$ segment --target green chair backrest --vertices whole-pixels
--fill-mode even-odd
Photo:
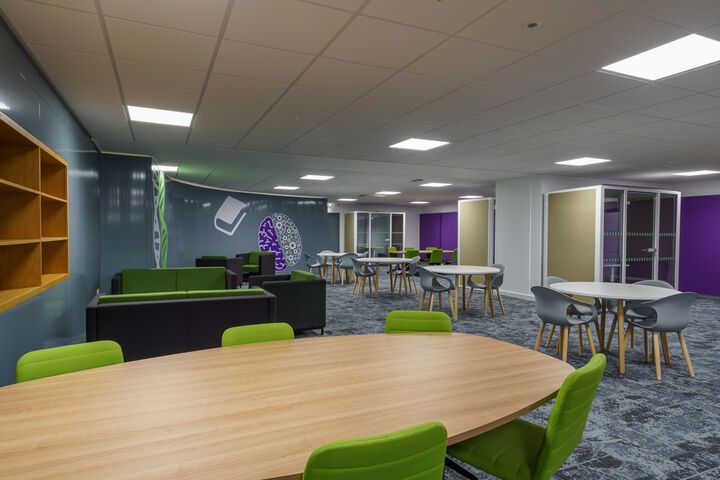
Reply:
[[[179,291],[202,290],[218,290],[225,289],[226,285],[226,269],[223,267],[189,267],[187,268],[178,268],[174,269],[177,275],[177,285],[176,289]]]
[[[445,312],[436,312],[409,310],[396,310],[387,314],[386,318],[385,333],[431,332],[452,332],[452,326],[450,318]]]
[[[604,373],[606,362],[606,356],[600,353],[593,356],[587,364],[568,375],[562,384],[551,412],[546,429],[543,443],[536,460],[533,476],[534,480],[549,479],[565,461],[581,440],[596,391]]]
[[[224,347],[272,341],[286,340],[290,340],[294,339],[294,332],[291,326],[286,323],[279,322],[275,323],[260,324],[232,327],[223,332],[221,344]]]
[[[68,373],[121,363],[124,361],[122,350],[119,344],[113,341],[106,340],[56,347],[33,351],[26,353],[18,360],[16,368],[16,379],[17,383]]]
[[[443,252],[441,249],[437,249],[433,248],[428,259],[428,263],[442,263],[443,257]]]
[[[411,247],[406,247],[404,251],[405,251],[405,258],[412,259],[412,258],[420,256],[420,253],[418,249]]]
[[[122,294],[131,294],[155,292],[171,292],[177,290],[177,275],[175,269],[152,269],[147,268],[143,269],[126,269],[122,271]]]
[[[374,436],[332,442],[320,447],[312,453],[306,465],[302,480],[443,480],[444,464],[447,440],[447,431],[441,423],[431,422],[390,433]]]
[[[387,252],[390,257],[396,257],[397,255],[397,248],[393,246],[389,246],[387,249]]]
[[[456,249],[454,249],[451,257],[450,262],[456,264],[458,263],[458,250]]]

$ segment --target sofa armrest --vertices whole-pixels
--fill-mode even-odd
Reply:
[[[265,282],[272,281],[290,281],[290,275],[257,275],[249,277],[248,284],[250,288],[255,287],[262,287]]]
[[[289,323],[296,330],[324,328],[326,323],[326,282],[323,278],[318,280],[280,281],[265,281],[262,286],[267,291],[277,296],[277,310],[276,321]]]
[[[243,258],[230,258],[226,260],[225,267],[236,274],[238,278],[238,281],[242,281],[244,271],[243,270]]]
[[[265,254],[259,255],[259,274],[264,276],[265,275],[274,275],[276,270],[275,269],[275,253],[267,253]]]
[[[123,273],[119,272],[112,277],[111,282],[111,294],[118,294],[122,293],[122,274]]]
[[[239,254],[236,254],[236,258],[240,259],[241,263],[243,264],[247,264],[248,262],[249,257],[249,253],[243,253]]]
[[[225,285],[226,289],[237,289],[238,283],[238,277],[235,272],[227,269],[225,271]]]

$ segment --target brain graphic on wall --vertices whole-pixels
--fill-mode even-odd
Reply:
[[[261,251],[269,251],[275,253],[275,270],[283,270],[289,266],[293,266],[299,262],[302,250],[302,241],[299,230],[292,220],[287,215],[280,213],[275,213],[270,216],[264,218],[260,224],[258,231],[258,246]]]

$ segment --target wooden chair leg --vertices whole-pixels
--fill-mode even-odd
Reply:
[[[592,333],[589,324],[585,324],[585,330],[590,350],[593,357],[596,353],[596,351],[594,341],[592,337]]]
[[[682,332],[677,332],[678,337],[683,355],[688,369],[689,376],[694,378],[695,376],[694,368],[693,368],[689,354],[684,336]]]
[[[580,356],[584,356],[583,343],[583,334],[582,329],[583,331],[583,327],[582,325],[578,325],[577,331],[578,335],[578,352]]]
[[[653,332],[653,353],[655,366],[656,376],[657,381],[662,379],[660,359],[660,349],[659,345],[660,343],[659,336],[659,332]]]
[[[644,346],[644,360],[647,364],[650,360],[649,348],[648,341],[648,331],[644,329],[643,328]]]
[[[546,326],[545,322],[541,322],[541,323],[537,337],[534,348],[535,351],[538,351],[543,338],[544,332]]]
[[[562,327],[561,335],[563,339],[562,346],[562,360],[567,362],[569,342],[570,327]]]
[[[499,288],[497,288],[496,291],[499,302],[500,308],[501,308],[501,312],[504,316],[505,315],[505,311],[504,302],[500,292]]]
[[[547,341],[546,345],[544,346],[549,347],[550,347],[555,331],[556,325],[553,324],[551,327]]]
[[[429,311],[431,311],[433,310],[434,296],[435,296],[434,292],[432,292],[430,293],[429,304]]]
[[[601,351],[604,351],[604,331],[601,327],[597,321],[594,322],[597,337],[598,337],[599,346]]]
[[[426,297],[426,293],[427,292],[423,291],[422,296],[420,302],[419,310],[422,310],[425,302]]]
[[[454,303],[453,296],[451,292],[448,292],[448,301],[451,313],[452,318],[456,318],[456,310],[457,306]]]
[[[617,327],[617,318],[615,317],[614,316],[608,336],[608,339],[605,345],[606,350],[610,350],[614,333]]]
[[[470,308],[471,303],[473,294],[474,292],[474,288],[471,288],[470,292],[466,301],[466,308]]]
[[[660,334],[662,350],[663,350],[664,361],[667,366],[671,363],[668,344],[666,332],[661,332]]]

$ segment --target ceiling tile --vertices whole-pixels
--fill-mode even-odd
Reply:
[[[537,120],[546,122],[552,124],[566,126],[571,126],[614,115],[616,112],[609,109],[587,105],[576,105],[538,118]]]
[[[545,0],[541,2],[536,0],[508,0],[478,20],[461,32],[460,36],[474,40],[526,52],[532,52],[558,41],[615,13],[617,9],[588,0]],[[539,22],[540,26],[531,30],[525,26],[530,22]]]
[[[228,4],[227,0],[203,0],[199,2],[195,0],[100,0],[104,15],[190,32],[214,36],[218,35],[225,13]]]
[[[393,70],[378,67],[347,62],[328,58],[318,58],[308,69],[298,81],[298,85],[357,94],[363,94],[393,74]]]
[[[315,110],[325,112],[335,112],[341,109],[357,98],[356,96],[340,92],[315,89],[299,86],[292,86],[284,95],[278,103],[278,106],[293,108],[304,110]]]
[[[701,94],[692,95],[636,110],[633,112],[640,114],[664,118],[672,118],[699,112],[720,106],[720,98]]]
[[[661,83],[697,92],[704,92],[716,89],[720,83],[720,64],[715,64],[703,68],[699,68],[685,73],[677,75],[661,80]]]
[[[373,0],[362,10],[362,14],[380,18],[414,26],[447,33],[454,33],[473,19],[485,13],[503,0],[444,0],[440,2],[436,0]]]
[[[390,120],[395,119],[419,106],[420,102],[404,102],[369,96],[365,96],[358,99],[343,110],[343,114],[378,119]]]
[[[41,65],[51,77],[63,77],[105,83],[115,83],[115,78],[109,56],[85,53],[42,46],[32,45],[31,50]]]
[[[346,130],[327,129],[325,123],[319,127],[314,129],[302,137],[301,140],[308,141],[316,141],[326,143],[341,144],[350,141],[358,136],[358,132],[355,130],[344,129]],[[368,130],[372,128],[371,126]]]
[[[248,103],[223,99],[219,100],[204,98],[194,122],[190,138],[190,144],[199,145],[232,147],[240,140],[268,109],[267,105]]]
[[[115,57],[183,68],[202,70],[207,70],[216,42],[214,38],[198,34],[183,32],[162,27],[151,26],[129,21],[109,18],[106,21],[108,32]]]
[[[548,88],[540,92],[547,95],[552,95],[576,102],[589,102],[610,95],[635,88],[642,85],[646,85],[646,83],[625,77],[607,74],[602,72],[591,72]]]
[[[220,49],[214,67],[214,72],[219,73],[272,81],[287,83],[293,82],[314,58],[310,55],[290,52],[282,50],[224,40]]]
[[[695,31],[704,29],[720,23],[720,3],[716,0],[684,0],[680,2],[676,0],[647,0],[635,6],[631,10],[640,14],[645,15]]]
[[[289,153],[303,155],[321,155],[328,150],[337,146],[337,143],[331,142],[326,142],[315,140],[309,140],[304,137],[292,143],[282,150],[283,153]]]
[[[94,0],[35,0],[36,3],[40,3],[44,4],[57,6],[90,12],[97,12]]]
[[[200,96],[206,73],[200,71],[123,59],[117,59],[118,72],[123,88],[134,89],[146,89]]]
[[[403,122],[427,125],[437,127],[466,118],[469,114],[465,111],[437,108],[428,106],[424,106],[399,118],[399,121]]]
[[[365,0],[304,0],[310,3],[312,3],[350,11],[355,11],[359,9],[365,2]]]
[[[648,84],[643,86],[611,95],[604,98],[593,101],[594,105],[602,106],[613,109],[623,111],[629,111],[687,96],[692,95],[692,92],[671,87],[659,84]]]
[[[716,126],[720,125],[720,108],[714,108],[700,112],[682,116],[675,118],[679,121],[707,125],[711,125]]]
[[[518,97],[518,95],[480,87],[474,85],[470,85],[462,88],[445,95],[429,104],[428,106],[435,108],[442,108],[467,112],[472,113],[478,113],[512,100]]]
[[[483,78],[475,83],[479,86],[522,95],[528,94],[574,78],[588,72],[587,68],[533,55],[530,55]]]
[[[241,101],[265,104],[273,104],[287,88],[288,84],[213,73],[209,78],[205,93],[205,97],[216,98],[222,98]]]
[[[599,68],[687,35],[689,32],[663,22],[624,11],[607,19],[593,25],[584,30],[546,48],[540,51],[541,55],[580,65],[584,65],[594,68]]]
[[[23,39],[26,43],[107,55],[104,37],[97,14],[24,1],[5,1],[1,3],[3,15],[10,20],[17,31],[22,32]],[[52,21],[38,21],[39,18],[52,19]]]
[[[97,133],[106,136],[107,132],[111,132],[116,129],[119,132],[129,131],[128,123],[126,119],[124,108],[120,105],[114,104],[108,104],[97,102],[90,102],[75,100],[72,106],[75,113],[93,136]]]
[[[384,120],[340,114],[330,118],[323,123],[323,129],[334,131],[354,133],[356,136],[369,131],[386,123]]]
[[[272,47],[314,54],[319,53],[349,19],[352,14],[348,12],[293,0],[241,0],[235,3],[225,34],[226,39],[234,40]]]
[[[581,124],[585,127],[610,132],[615,131],[619,131],[623,129],[657,121],[655,118],[633,113],[622,113]]]
[[[410,72],[443,78],[455,79],[467,82],[473,81],[502,67],[522,58],[524,54],[506,49],[458,38],[452,38],[431,51],[405,69]]]
[[[76,79],[72,79],[58,76],[53,79],[54,83],[66,99],[71,102],[77,100],[110,104],[122,105],[122,103],[116,82],[110,83],[102,83]]]
[[[355,18],[347,28],[338,36],[324,53],[327,57],[392,68],[401,68],[426,52],[447,38],[445,35],[383,21],[360,16]]]
[[[372,131],[372,135],[387,138],[391,141],[386,142],[385,146],[410,138],[416,138],[420,137],[425,138],[423,134],[433,128],[427,125],[410,123],[398,121],[394,121],[386,124]]]
[[[404,101],[424,103],[430,101],[447,93],[459,85],[457,81],[448,80],[405,72],[400,72],[371,91],[370,95],[377,97]]]
[[[128,105],[140,106],[154,108],[187,112],[194,112],[197,106],[199,98],[198,96],[140,88],[133,86],[124,89],[124,96]]]

